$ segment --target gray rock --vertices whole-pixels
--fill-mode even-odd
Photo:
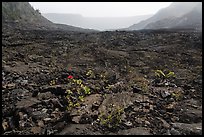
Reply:
[[[38,126],[40,127],[44,127],[44,122],[41,120],[38,121]]]
[[[124,121],[126,121],[126,117],[127,118],[124,112],[121,116],[121,120]]]
[[[47,113],[43,113],[40,111],[35,111],[30,115],[34,118],[37,119],[43,119],[49,116],[48,115]]]
[[[116,108],[127,108],[133,104],[133,102],[137,102],[140,103],[145,102],[149,100],[147,96],[136,93],[128,92],[123,92],[121,93],[107,94],[106,98],[103,101],[99,108],[99,113],[103,113],[108,114],[108,112],[111,108],[110,109],[110,105],[114,106]]]
[[[171,135],[170,130],[167,130],[166,133],[162,134],[165,135]]]
[[[40,111],[43,113],[46,113],[48,109],[44,108]]]
[[[126,130],[122,130],[118,131],[118,134],[121,135],[151,135],[150,130],[150,129],[143,127],[137,127],[135,128],[128,129]]]
[[[172,116],[174,117],[171,117],[171,121],[174,122],[178,122],[179,120],[180,119],[176,116]]]
[[[162,98],[165,98],[171,95],[168,91],[162,91],[161,94]]]
[[[173,128],[172,127],[170,131],[171,135],[181,135],[181,133],[177,130]]]
[[[176,101],[173,99],[175,98],[171,98],[167,101],[172,102]]]
[[[46,92],[44,93],[48,92],[51,92],[52,94],[59,95],[64,95],[66,90],[66,86],[62,85],[55,85],[51,86],[43,86],[41,90],[41,92]]]
[[[168,128],[170,128],[170,124],[167,123],[164,119],[157,117],[157,119],[161,121],[163,127],[167,129]]]
[[[5,122],[2,122],[2,126],[4,131],[7,131],[9,129],[9,125],[7,121],[3,121]]]
[[[72,119],[72,121],[76,123],[80,123],[81,117],[83,116],[80,115],[78,116],[74,116]]]
[[[21,129],[23,129],[25,127],[26,123],[26,121],[24,121],[20,120],[19,123],[20,130]]]
[[[72,116],[72,121],[74,121],[76,123],[80,123],[82,116],[84,116],[89,119],[90,118],[93,116],[98,115],[98,111],[96,110],[93,111],[92,108],[94,107],[92,106],[97,104],[99,106],[101,104],[102,100],[102,96],[99,94],[93,94],[84,98],[84,102],[81,104],[84,106],[77,109],[72,109],[71,114],[70,112],[70,116]]]
[[[16,123],[13,116],[11,117],[9,117],[8,120],[9,127],[12,129],[16,128]]]
[[[140,111],[140,107],[135,106],[133,110],[136,112],[139,112]]]
[[[70,124],[70,125],[66,127],[59,133],[57,134],[60,135],[83,135],[88,134],[90,135],[95,133],[91,130],[90,124]]]
[[[132,122],[128,121],[124,123],[126,126],[131,127],[133,125]]]
[[[16,85],[15,83],[9,83],[11,84],[2,85],[3,88],[6,89],[14,89]]]
[[[175,102],[173,102],[169,104],[166,106],[166,111],[171,112],[176,108],[177,103]]]
[[[28,80],[22,80],[21,83],[21,85],[25,85],[28,84]]]
[[[134,62],[132,65],[132,66],[137,67],[141,67],[145,65],[145,63],[141,61],[136,61],[138,62]]]
[[[53,100],[52,98],[52,102],[55,107],[59,108],[63,108],[64,107],[60,102],[58,98],[54,98]]]
[[[194,99],[187,99],[189,100],[185,100],[184,102],[186,106],[194,108],[200,110],[202,110],[202,102]]]
[[[48,122],[52,120],[51,118],[44,118],[43,120],[46,122]]]
[[[18,112],[20,120],[24,119],[24,115],[23,112],[19,112],[19,114]]]
[[[38,103],[40,103],[40,101],[35,98],[31,97],[24,99],[16,103],[16,108],[20,109],[23,108],[27,108]]]
[[[60,119],[61,118],[62,118],[63,113],[56,108],[55,111],[52,112],[50,116],[52,117],[54,121],[56,121]]]
[[[185,109],[182,113],[180,117],[179,117],[182,122],[189,123],[193,123],[197,122],[195,123],[202,122],[202,110],[195,109],[191,107],[189,107],[185,108]]]
[[[172,123],[173,128],[174,128],[181,132],[181,134],[186,135],[202,135],[202,123],[195,123],[191,124],[181,123]]]
[[[137,117],[139,118],[135,118],[135,122],[139,124],[142,124],[144,121],[144,119]]]
[[[61,130],[65,127],[66,123],[65,121],[61,122],[58,122],[54,127],[54,129],[59,130]]]
[[[57,130],[49,129],[47,129],[45,134],[48,135],[54,135],[52,134],[56,133]]]
[[[150,122],[146,120],[145,123],[145,125],[150,125],[151,123]]]
[[[32,127],[31,130],[32,133],[35,134],[40,134],[41,130],[42,130],[41,127]]]
[[[46,100],[51,98],[55,96],[50,92],[45,92],[47,93],[39,93],[37,97],[39,100]]]

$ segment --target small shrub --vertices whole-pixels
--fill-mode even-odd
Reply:
[[[117,107],[119,108],[111,108],[112,110],[107,114],[102,113],[100,114],[98,120],[99,118],[99,125],[105,128],[112,129],[116,129],[122,122],[122,117],[121,117],[124,111],[124,109]]]
[[[79,85],[83,84],[82,83],[82,80],[80,79],[75,82]]]
[[[67,77],[69,81],[69,83],[71,86],[71,88],[66,90],[67,95],[66,97],[68,101],[67,111],[68,109],[69,111],[73,108],[79,107],[81,102],[85,101],[84,100],[84,97],[87,95],[91,94],[91,89],[87,86],[84,85],[82,80],[80,79],[74,79],[74,77],[70,75]]]
[[[90,93],[90,88],[86,86],[83,87],[83,88],[85,92],[85,94],[90,94],[91,92]]]
[[[182,93],[178,91],[174,92],[170,95],[177,101],[178,101],[182,99],[183,97],[183,93]]]
[[[154,82],[156,83],[167,82],[167,81],[172,82],[175,77],[176,79],[176,76],[174,72],[173,71],[169,71],[169,72],[165,74],[162,70],[156,70],[155,73],[155,78]]]
[[[155,76],[160,78],[165,77],[165,75],[162,70],[156,70],[155,72]]]
[[[169,73],[164,76],[167,78],[176,77],[175,73],[171,71]]]
[[[84,96],[79,96],[78,98],[82,103],[84,100]]]
[[[171,71],[170,70],[167,74],[163,74],[165,73],[161,70],[156,70],[155,72],[155,76],[159,78],[167,79],[172,77],[176,77],[175,73]]]

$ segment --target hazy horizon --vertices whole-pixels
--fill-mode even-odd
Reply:
[[[147,15],[154,14],[157,12],[161,9],[169,6],[172,2],[29,2],[34,9],[39,9],[41,13],[45,14],[46,13],[52,13],[71,14],[79,14],[83,16],[84,17],[130,17],[134,16]]]

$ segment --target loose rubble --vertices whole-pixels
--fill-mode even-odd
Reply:
[[[104,134],[113,135],[202,135],[202,40],[200,32],[137,31],[127,32],[123,31],[111,32],[102,32],[84,33],[63,31],[39,30],[10,30],[7,32],[3,28],[2,37],[2,127],[4,135],[54,135],[52,134],[65,135],[69,134],[78,135],[102,135]],[[161,70],[165,72],[172,71],[176,74],[176,77],[170,80],[155,79],[154,70]],[[21,40],[19,36],[24,36]],[[118,115],[115,118],[113,114]],[[110,123],[112,123],[119,123],[116,125]],[[72,76],[69,80],[68,76]]]

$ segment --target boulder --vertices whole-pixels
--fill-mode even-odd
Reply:
[[[100,134],[99,132],[95,132],[91,130],[93,128],[89,125],[91,124],[70,124],[70,125],[66,127],[56,135],[95,135]]]
[[[200,110],[190,107],[188,107],[184,109],[179,118],[181,122],[188,123],[202,122],[202,110]]]
[[[16,103],[16,108],[20,109],[23,108],[27,108],[34,105],[38,103],[40,103],[40,101],[38,99],[31,97],[24,99]]]
[[[202,123],[195,123],[191,124],[181,123],[172,123],[173,128],[174,128],[180,131],[182,135],[202,135]]]
[[[107,94],[106,96],[99,108],[99,113],[102,113],[107,114],[107,112],[111,110],[110,105],[116,108],[124,109],[129,107],[130,106],[134,104],[134,102],[140,103],[147,102],[149,101],[148,97],[146,95],[142,95],[137,93],[127,92],[121,92],[123,93]]]
[[[40,134],[42,130],[41,127],[32,127],[31,130],[32,133],[35,134]]]
[[[123,135],[153,135],[150,133],[150,129],[143,127],[138,127],[129,129],[125,130],[121,130],[117,132],[119,133],[116,134]]]
[[[89,123],[93,120],[91,120],[93,117],[98,115],[98,109],[95,109],[99,107],[102,101],[102,95],[98,94],[93,94],[84,98],[84,102],[82,103],[82,107],[73,109],[70,114],[71,118],[72,116],[72,121],[76,123],[78,123],[82,122],[82,117],[83,119],[83,123],[86,123],[86,119],[87,119],[87,123]]]

